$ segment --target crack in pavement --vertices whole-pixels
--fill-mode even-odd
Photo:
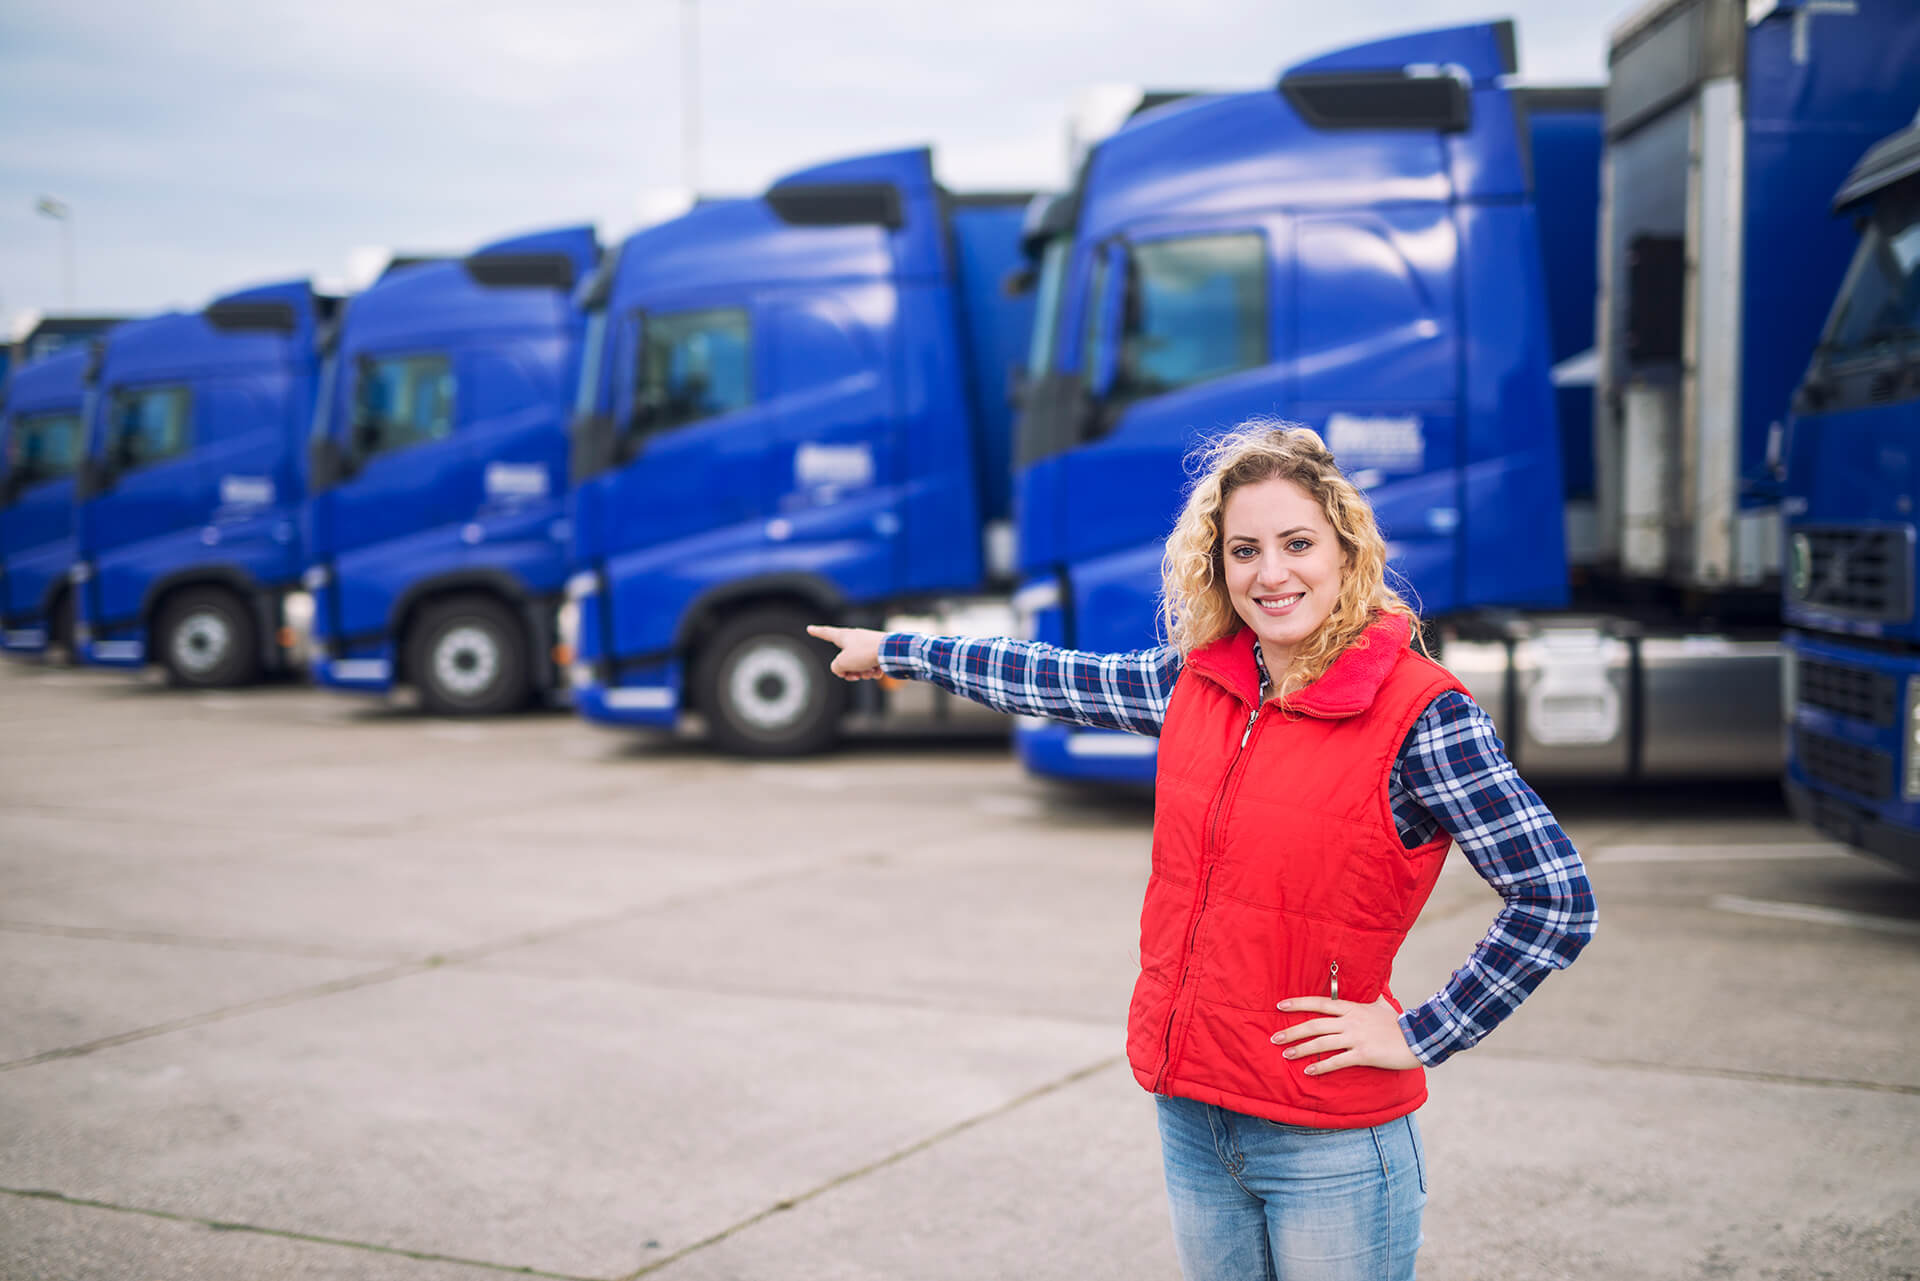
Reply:
[[[666,1268],[680,1260],[730,1238],[782,1212],[789,1211],[828,1192],[899,1163],[946,1140],[1125,1062],[1124,1055],[1112,1055],[1027,1091],[1002,1104],[948,1126],[895,1152],[843,1173],[793,1197],[783,1199],[738,1222],[621,1277],[618,1281],[633,1281]]]
[[[285,955],[316,959],[375,961],[393,959],[394,954],[344,950],[316,945],[259,940],[243,940],[106,927],[66,926],[0,919],[0,933],[16,933],[87,940],[110,941],[262,954]]]
[[[41,1200],[72,1207],[97,1209],[204,1227],[214,1231],[246,1233],[308,1243],[346,1248],[422,1261],[447,1263],[524,1276],[550,1278],[554,1281],[605,1281],[601,1278],[548,1271],[528,1266],[502,1264],[489,1261],[289,1230],[209,1219],[162,1210],[71,1196],[53,1190],[0,1187],[0,1194],[23,1199]]]
[[[1669,1064],[1648,1060],[1560,1054],[1544,1051],[1480,1048],[1475,1056],[1486,1059],[1571,1064],[1600,1068],[1828,1089],[1844,1089],[1914,1096],[1920,1096],[1920,1085],[1830,1077],[1801,1076],[1787,1073],[1704,1065]]]

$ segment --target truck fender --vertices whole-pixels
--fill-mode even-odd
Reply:
[[[803,607],[817,610],[823,621],[839,618],[846,608],[845,596],[834,582],[820,575],[798,572],[786,572],[752,577],[718,584],[694,598],[683,613],[674,635],[673,649],[684,653],[721,618],[749,604],[785,599]]]

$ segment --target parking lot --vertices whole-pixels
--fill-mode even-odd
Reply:
[[[1174,1278],[1151,1109],[1120,1055],[1152,811],[1143,797],[1063,790],[1031,779],[994,743],[876,737],[828,758],[771,765],[719,757],[684,739],[613,735],[560,714],[455,723],[294,687],[190,696],[111,674],[0,666],[0,1275],[11,1278],[482,1278],[507,1272],[578,1278]],[[1591,867],[1602,911],[1599,938],[1486,1044],[1433,1072],[1423,1278],[1920,1277],[1920,885],[1795,828],[1768,787],[1548,792]],[[1411,1002],[1437,987],[1490,921],[1498,901],[1457,854],[1401,958],[1394,989]]]

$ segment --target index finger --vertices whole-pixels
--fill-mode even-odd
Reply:
[[[829,625],[810,624],[806,628],[808,634],[831,643],[841,644],[840,636],[848,629]]]
[[[1340,1014],[1352,1009],[1353,1003],[1332,998],[1315,996],[1306,996],[1285,999],[1277,1003],[1276,1008],[1284,1012],[1311,1012],[1327,1014]]]

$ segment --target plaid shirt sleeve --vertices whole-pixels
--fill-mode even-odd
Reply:
[[[1402,1014],[1399,1023],[1416,1057],[1429,1067],[1478,1042],[1514,1010],[1550,971],[1568,966],[1593,935],[1597,918],[1593,894],[1581,858],[1547,807],[1514,770],[1486,712],[1466,696],[1449,690],[1436,699],[1419,719],[1402,748],[1390,787],[1393,810],[1404,841],[1415,846],[1444,828],[1460,846],[1475,869],[1501,896],[1505,905],[1467,961],[1432,998]]]
[[[1183,661],[1178,651],[1168,646],[1117,654],[1103,654],[1061,649],[1047,644],[1001,637],[987,638],[936,637],[909,633],[889,633],[882,641],[880,667],[886,675],[927,681],[1008,714],[1044,717],[1085,725],[1158,736]]]

